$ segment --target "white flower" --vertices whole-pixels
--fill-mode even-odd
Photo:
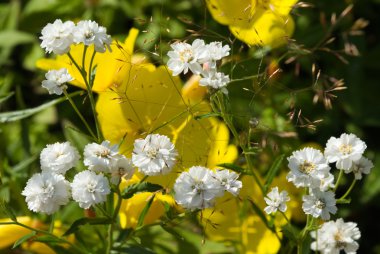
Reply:
[[[282,211],[280,212],[285,212],[287,208],[286,202],[290,200],[290,196],[289,198],[287,191],[281,191],[279,194],[278,187],[274,187],[267,195],[268,196],[263,198],[268,206],[264,208],[264,211],[268,214],[274,213],[278,210]]]
[[[342,169],[347,171],[351,168],[353,161],[356,161],[360,159],[366,148],[366,144],[355,135],[353,134],[347,134],[343,133],[339,138],[331,137],[328,141],[326,145],[325,152],[325,156],[328,162],[336,162],[336,166],[338,169]]]
[[[320,186],[321,179],[325,179],[328,176],[330,168],[326,160],[323,155],[319,150],[311,148],[305,148],[298,151],[293,152],[292,156],[288,157],[288,166],[291,170],[287,176],[287,180],[294,183],[295,187],[304,187],[319,188]]]
[[[311,243],[311,250],[318,251],[323,254],[339,254],[342,249],[348,254],[355,254],[359,247],[359,245],[356,241],[362,236],[358,228],[356,223],[350,222],[344,222],[343,219],[337,219],[336,221],[332,221],[326,222],[322,225],[320,229],[311,232],[311,237],[317,240]]]
[[[175,197],[176,202],[180,205],[188,209],[200,209],[207,208],[213,206],[215,198],[224,195],[224,188],[217,179],[216,180],[212,171],[204,167],[199,166],[195,166],[190,168],[188,172],[182,172],[176,180],[174,185]]]
[[[67,88],[66,83],[72,81],[73,77],[69,74],[67,69],[66,68],[62,68],[58,70],[52,70],[48,71],[45,75],[46,80],[42,80],[42,87],[46,88],[49,92],[49,94],[55,94],[60,95],[64,92],[62,91]]]
[[[168,137],[163,135],[155,134],[150,134],[144,139],[139,139],[135,140],[133,152],[132,157],[132,161],[135,166],[138,167],[139,171],[146,175],[150,176],[169,173],[172,169],[174,165],[178,154],[174,146]]]
[[[226,87],[226,86],[230,81],[229,76],[221,72],[216,72],[212,70],[211,70],[203,73],[204,77],[199,81],[199,84],[202,86],[207,86],[216,89],[221,89]]]
[[[204,57],[200,59],[200,62],[204,63],[206,62],[210,62],[210,64],[214,69],[216,66],[216,61],[220,60],[224,57],[229,55],[230,47],[227,45],[223,46],[222,43],[223,42],[211,42],[209,45],[208,43],[204,49],[206,52],[206,53],[201,55]]]
[[[334,188],[335,184],[334,186],[334,174],[333,176],[330,172],[325,178],[321,178],[320,180],[320,184],[319,189],[322,191],[326,191],[330,188]]]
[[[359,180],[362,179],[362,174],[369,174],[371,170],[374,166],[372,162],[368,159],[364,157],[361,157],[358,161],[354,161],[351,167],[348,171],[345,171],[346,173],[353,172],[355,176],[355,179]]]
[[[26,196],[26,200],[29,209],[35,212],[40,212],[48,214],[51,214],[57,211],[61,205],[65,205],[69,202],[70,190],[69,184],[62,175],[58,175],[51,172],[46,172],[35,174],[29,179],[26,186],[22,192],[22,195]]]
[[[61,174],[63,175],[70,169],[75,166],[78,162],[80,157],[77,149],[72,146],[70,142],[58,143],[58,142],[53,144],[49,144],[41,151],[40,157],[41,169],[44,171],[52,171],[57,174]]]
[[[182,42],[178,42],[170,45],[173,50],[168,52],[169,60],[167,64],[169,69],[173,72],[173,76],[177,76],[183,71],[185,75],[189,70],[195,74],[200,74],[202,71],[202,67],[198,60],[206,57],[207,53],[205,49],[205,44],[203,40],[197,39],[193,41],[192,45]]]
[[[311,195],[305,195],[302,197],[303,203],[302,208],[305,213],[305,214],[309,214],[316,218],[320,217],[324,220],[329,220],[330,218],[330,213],[334,215],[337,211],[335,195],[332,191],[322,192],[321,191],[317,189],[313,189],[310,194]]]
[[[75,27],[74,23],[70,21],[63,22],[58,18],[53,24],[49,23],[42,30],[42,35],[40,38],[42,41],[41,46],[45,51],[49,53],[53,52],[60,55],[69,52],[71,44],[73,43],[73,31]]]
[[[227,170],[217,170],[214,174],[215,179],[217,179],[221,185],[224,189],[224,190],[229,192],[235,196],[239,195],[240,190],[242,187],[242,182],[238,180],[239,175],[237,173]]]
[[[95,48],[95,51],[102,53],[106,51],[106,46],[110,52],[111,49],[110,45],[112,41],[111,37],[107,33],[106,28],[98,25],[95,21],[88,20],[84,21],[79,21],[74,31],[74,42],[79,43],[83,43],[88,46],[94,44]]]
[[[90,170],[86,170],[76,174],[71,184],[72,192],[72,196],[75,201],[78,202],[81,208],[87,209],[96,204],[101,203],[106,201],[106,197],[110,192],[110,188],[109,183],[106,177],[102,173],[98,174]]]
[[[116,157],[110,169],[111,175],[111,183],[117,185],[119,182],[121,178],[128,179],[130,179],[134,173],[134,167],[130,159],[126,158],[126,157],[122,155],[117,157]]]
[[[100,145],[96,143],[91,143],[86,145],[84,149],[84,164],[89,167],[90,170],[104,172],[109,172],[111,167],[115,160],[118,155],[118,145],[110,146],[110,141],[103,141]]]

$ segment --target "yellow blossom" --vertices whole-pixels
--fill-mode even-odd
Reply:
[[[289,14],[293,6],[298,0],[244,0],[240,1],[220,0],[206,0],[207,5],[210,12],[214,19],[220,23],[228,26],[235,37],[250,45],[267,45],[273,47],[277,47],[286,43],[289,36],[293,33],[294,27],[294,22]]]

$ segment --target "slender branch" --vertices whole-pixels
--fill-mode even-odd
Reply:
[[[343,200],[349,195],[356,183],[356,179],[354,179],[351,184],[349,188],[344,195],[337,200],[337,202]]]
[[[340,170],[337,180],[335,186],[333,190],[333,192],[336,192],[337,189],[343,174],[343,170]]]

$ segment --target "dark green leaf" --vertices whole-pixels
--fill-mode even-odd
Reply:
[[[268,189],[277,173],[281,167],[281,164],[285,156],[283,153],[282,155],[278,156],[272,164],[271,167],[268,172],[265,179],[266,179],[266,182],[264,186],[265,192],[266,194],[268,190]]]
[[[0,32],[0,47],[12,47],[21,44],[32,43],[36,41],[35,35],[15,30],[5,30]]]
[[[157,184],[155,184],[147,182],[143,182],[141,183],[133,184],[125,188],[122,192],[122,198],[125,199],[131,198],[134,194],[141,192],[155,192],[163,189],[163,187]]]
[[[10,206],[3,200],[0,200],[0,212],[6,213],[4,214],[8,216],[7,217],[11,219],[12,221],[17,222],[17,218],[14,212]]]
[[[148,201],[146,205],[142,211],[139,217],[137,225],[137,228],[141,227],[143,224],[145,217],[147,214],[150,208],[155,197],[155,194],[153,194],[151,198]]]
[[[178,239],[182,241],[185,241],[185,238],[175,230],[175,229],[164,224],[161,224],[162,229],[164,229],[164,230]]]
[[[147,248],[139,245],[130,245],[130,246],[123,248],[116,248],[117,253],[121,253],[136,254],[154,254],[155,252],[150,249]]]
[[[37,237],[34,239],[34,241],[46,243],[50,243],[54,244],[59,243],[65,242],[64,241],[58,238],[48,235],[45,235]]]
[[[83,217],[85,218],[81,218],[73,222],[69,229],[62,235],[65,236],[66,236],[71,234],[79,230],[79,227],[87,224],[92,225],[106,225],[111,223],[112,222],[111,219],[104,217],[95,218],[91,218]]]
[[[1,95],[0,98],[0,103],[2,103],[7,100],[14,95],[14,92],[11,92],[5,95]]]
[[[34,231],[30,233],[26,235],[25,235],[19,239],[15,242],[12,248],[13,249],[17,247],[26,241],[35,236],[37,232],[35,231]]]

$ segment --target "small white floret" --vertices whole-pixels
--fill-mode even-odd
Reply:
[[[40,159],[41,169],[44,171],[51,171],[55,173],[64,175],[67,171],[75,166],[78,162],[80,157],[78,152],[76,148],[71,145],[70,142],[58,143],[59,142],[52,144],[48,144],[42,151],[40,155]]]
[[[110,192],[110,188],[108,180],[102,173],[98,174],[90,170],[86,170],[76,174],[71,184],[72,192],[72,196],[75,201],[78,202],[81,208],[87,209],[96,204],[105,202],[107,196]]]
[[[282,211],[280,212],[285,212],[287,208],[286,201],[287,203],[290,199],[287,192],[285,191],[278,192],[278,187],[274,187],[267,195],[267,197],[263,197],[267,205],[264,209],[264,210],[267,214],[271,214],[277,212],[277,210]]]
[[[116,185],[120,182],[121,178],[126,179],[130,179],[133,175],[135,170],[131,160],[127,158],[123,155],[120,155],[114,160],[112,165],[110,169],[111,177],[111,183]]]
[[[199,166],[195,166],[190,168],[188,172],[182,172],[176,180],[174,187],[175,195],[175,199],[177,203],[185,208],[193,210],[196,209],[202,209],[214,206],[215,198],[223,195],[225,189],[215,177],[212,171],[204,167]]]
[[[214,174],[214,176],[220,183],[224,190],[229,192],[235,196],[239,195],[240,190],[242,187],[242,182],[238,180],[239,176],[238,174],[232,171],[226,170],[217,170]]]
[[[106,47],[111,52],[111,48],[110,46],[112,41],[111,36],[107,34],[106,27],[100,26],[94,21],[88,20],[78,22],[78,23],[74,31],[74,42],[78,43],[82,43],[87,46],[94,45],[96,51],[102,53],[106,51]]]
[[[345,171],[346,173],[353,172],[355,176],[355,179],[358,180],[362,179],[362,175],[365,174],[369,174],[371,170],[374,166],[372,162],[368,159],[364,157],[361,157],[358,161],[354,161],[351,167],[348,171]]]
[[[73,42],[73,33],[75,26],[74,22],[68,21],[63,23],[60,19],[56,19],[54,23],[50,23],[45,26],[42,30],[42,35],[40,38],[42,41],[41,46],[45,51],[49,53],[53,52],[60,55],[67,53],[70,49],[70,47]]]
[[[139,139],[135,140],[133,152],[132,157],[132,161],[134,165],[138,168],[139,172],[149,176],[157,175],[162,174],[166,174],[170,172],[175,164],[176,158],[178,154],[173,144],[167,136],[156,134],[150,134],[144,139]]]
[[[305,213],[305,214],[309,214],[316,218],[320,217],[324,220],[329,220],[330,218],[330,214],[335,214],[337,211],[335,195],[332,191],[321,192],[321,191],[317,189],[313,189],[310,194],[311,195],[304,195],[302,199],[303,203],[302,208]]]
[[[344,222],[343,219],[337,219],[336,221],[332,221],[326,222],[322,225],[320,229],[311,232],[312,238],[316,240],[311,243],[311,249],[318,252],[322,254],[339,254],[342,250],[348,254],[355,254],[359,248],[359,244],[357,242],[361,236],[361,234],[358,228],[356,223],[350,222]]]
[[[52,214],[58,210],[61,205],[65,205],[69,202],[70,190],[69,184],[62,175],[58,175],[54,173],[50,172],[41,172],[43,173],[34,174],[27,182],[26,186],[22,192],[22,195],[26,197],[26,201],[30,210],[35,212],[39,212],[48,214]]]
[[[118,145],[111,146],[109,141],[103,141],[101,144],[91,143],[85,146],[84,151],[84,164],[91,170],[98,172],[109,172],[114,162],[119,155],[118,150]]]
[[[67,88],[66,83],[71,81],[75,79],[69,74],[67,69],[66,68],[62,68],[58,70],[52,70],[48,71],[45,75],[46,80],[42,80],[42,87],[46,88],[48,90],[49,94],[54,94],[61,95],[66,88]]]

